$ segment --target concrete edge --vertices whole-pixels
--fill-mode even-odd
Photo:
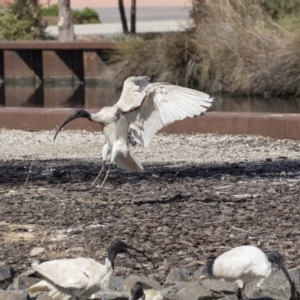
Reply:
[[[182,121],[178,121],[162,129],[161,132],[172,134],[195,133],[234,134],[235,135],[240,134],[265,136],[282,139],[300,139],[300,114],[285,114],[263,113],[215,112],[209,112],[202,116],[193,118],[189,118]],[[73,108],[0,108],[0,129],[10,129],[36,131],[43,130],[54,130],[61,125],[64,120],[71,115],[74,110]],[[96,131],[101,131],[102,129],[100,125],[88,121],[84,119],[78,119],[66,125],[65,129]],[[100,109],[88,109],[89,112],[94,113]]]

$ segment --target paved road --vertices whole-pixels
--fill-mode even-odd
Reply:
[[[159,7],[155,6],[151,7],[141,7],[138,5],[136,14],[137,22],[151,21],[172,20],[188,20],[190,11],[192,9],[191,6],[177,6]],[[101,8],[93,7],[98,13],[102,23],[115,23],[120,22],[120,15],[118,7],[110,8]],[[130,15],[130,7],[125,7],[128,22],[129,21]]]
[[[184,30],[187,25],[187,21],[165,20],[167,21],[155,21],[137,22],[136,27],[137,25],[137,33],[158,32],[168,32],[173,31]],[[120,22],[116,23],[104,24],[97,24],[75,25],[74,27],[76,36],[101,35],[109,35],[122,33],[122,27]],[[45,31],[50,35],[54,37],[58,35],[58,26],[48,26]]]

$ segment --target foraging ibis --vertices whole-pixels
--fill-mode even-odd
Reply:
[[[201,115],[212,105],[214,99],[207,94],[199,91],[165,83],[150,83],[147,76],[140,77],[131,77],[125,80],[122,93],[119,100],[114,106],[108,107],[103,107],[97,114],[92,114],[82,109],[77,110],[57,129],[54,139],[62,128],[68,123],[77,118],[86,118],[90,121],[100,123],[103,127],[106,143],[102,150],[102,167],[98,175],[92,184],[93,187],[101,175],[105,170],[105,161],[111,151],[111,162],[100,188],[102,188],[111,170],[113,162],[119,167],[128,171],[137,172],[142,171],[143,167],[130,153],[128,145],[128,132],[134,141],[145,147],[148,146],[156,132],[162,128],[178,120]]]
[[[127,250],[131,249],[143,255],[150,260],[148,256],[144,252],[124,243],[123,241],[116,239],[111,244],[108,250],[108,256],[105,260],[105,265],[99,263],[93,259],[89,258],[61,259],[44,262],[39,264],[31,266],[45,279],[30,287],[28,291],[30,295],[35,295],[40,292],[48,292],[48,296],[54,298],[60,296],[65,300],[73,299],[80,300],[88,299],[91,295],[101,290],[108,288],[109,281],[114,269],[114,263],[115,259],[119,253],[126,253],[138,261],[142,265],[136,256]]]
[[[279,267],[283,271],[291,286],[291,291],[295,294],[291,296],[290,300],[294,300],[298,299],[294,283],[291,278],[285,266],[282,255],[279,252],[275,251],[270,252],[267,256],[257,247],[249,245],[236,247],[222,254],[215,259],[208,261],[203,270],[200,279],[224,279],[224,280],[237,283],[238,287],[238,299],[247,300],[244,290],[246,284],[256,279],[260,279],[258,286],[262,283],[264,279],[270,276],[273,267]]]
[[[163,300],[164,298],[164,296],[159,291],[152,289],[145,289],[144,291],[143,284],[143,283],[138,281],[131,290],[131,294],[129,300]]]

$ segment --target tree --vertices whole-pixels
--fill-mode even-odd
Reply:
[[[122,24],[123,28],[123,32],[126,34],[128,33],[128,29],[126,16],[124,7],[124,3],[123,0],[119,0],[119,7],[121,19]]]
[[[74,41],[75,38],[74,29],[72,16],[70,4],[70,0],[60,0],[58,1],[59,9],[59,18],[58,27],[59,35],[58,37],[59,41]]]
[[[128,28],[124,4],[123,0],[118,0],[119,5],[119,9],[121,18],[122,25],[123,27],[123,31],[125,34],[129,33]],[[134,34],[136,33],[136,0],[132,0],[131,5],[131,16],[130,20],[131,24],[130,28],[130,32]]]
[[[136,32],[136,0],[132,0],[131,9],[131,33],[135,34]]]

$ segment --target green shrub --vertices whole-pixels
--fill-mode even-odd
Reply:
[[[35,6],[30,4],[29,0],[18,0],[13,4],[9,5],[6,11],[0,15],[0,40],[24,40],[41,39],[45,38],[44,27],[41,20],[41,11],[39,6]]]
[[[81,24],[96,23],[100,23],[99,17],[96,11],[90,8],[86,7],[82,11],[78,10],[72,10],[72,16],[76,19],[77,23]],[[41,13],[42,16],[58,16],[59,14],[59,9],[57,4],[54,4],[47,8],[42,8]]]
[[[59,11],[58,4],[54,4],[52,5],[47,8],[43,7],[41,10],[41,15],[44,16],[57,16],[59,15]]]
[[[300,1],[298,0],[260,0],[259,3],[264,10],[274,19],[278,19],[283,17],[287,15],[298,15],[300,11]]]
[[[76,10],[72,10],[72,14],[75,19],[81,24],[96,23],[100,23],[99,17],[96,11],[90,8],[87,7],[82,10],[83,11]]]

